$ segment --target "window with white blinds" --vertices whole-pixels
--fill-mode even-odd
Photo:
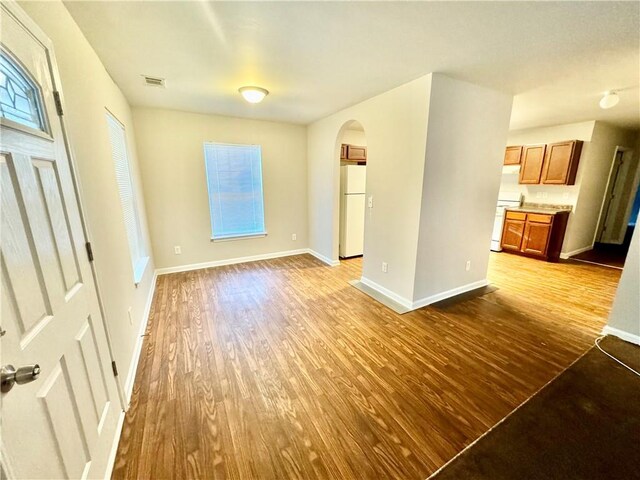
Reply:
[[[124,126],[107,111],[106,115],[116,176],[116,180],[119,192],[127,236],[134,275],[134,283],[139,283],[143,275],[148,259],[145,248],[140,223],[140,218],[137,208],[136,197],[132,180],[126,144]]]
[[[210,143],[205,143],[204,148],[212,233],[213,240],[266,235],[264,212],[261,155],[261,147],[257,145],[237,145]]]

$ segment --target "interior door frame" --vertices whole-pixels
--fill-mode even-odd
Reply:
[[[2,0],[2,6],[39,42],[46,48],[48,64],[53,90],[58,93],[62,114],[58,116],[58,112],[50,112],[59,119],[72,182],[84,238],[85,242],[91,242],[91,237],[87,225],[85,210],[82,202],[81,187],[78,181],[78,176],[75,158],[69,136],[64,114],[65,108],[64,96],[55,55],[53,43],[36,23],[18,4],[15,0]],[[101,323],[105,331],[110,361],[115,362],[113,351],[111,335],[109,329],[96,269],[95,262],[89,261],[98,304],[102,319]],[[114,375],[121,407],[123,411],[127,411],[127,403],[123,387],[118,377]]]
[[[615,185],[611,183],[618,153],[622,151],[622,161],[630,161],[633,157],[634,151],[632,148],[621,146],[616,146],[611,163],[604,195],[602,201],[596,230],[594,234],[593,244],[597,243],[602,236],[606,218],[609,209],[610,201],[609,197]],[[624,220],[623,225],[627,224],[630,213],[630,202],[632,202],[638,188],[638,184],[640,180],[640,160],[634,172],[634,183],[629,193],[630,195],[624,203],[620,204],[619,208],[624,208]],[[621,244],[624,240],[626,229],[621,232],[616,232],[615,241],[614,243]],[[617,179],[621,178],[618,175]]]

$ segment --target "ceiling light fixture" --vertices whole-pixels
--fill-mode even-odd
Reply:
[[[269,94],[268,90],[260,87],[254,86],[246,86],[239,88],[239,92],[244,98],[247,102],[252,103],[259,103]]]
[[[599,102],[599,106],[603,109],[608,109],[613,107],[618,104],[620,99],[616,92],[612,91],[607,91]]]

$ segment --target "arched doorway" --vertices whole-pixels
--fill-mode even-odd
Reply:
[[[339,155],[337,160],[340,170],[338,224],[338,248],[340,261],[347,262],[361,270],[364,247],[366,207],[366,184],[367,142],[363,125],[354,119],[345,123],[339,133],[337,141]]]

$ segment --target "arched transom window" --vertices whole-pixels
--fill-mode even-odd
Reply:
[[[0,49],[0,116],[5,119],[41,131],[46,131],[46,127],[39,88],[19,64],[5,52]]]

